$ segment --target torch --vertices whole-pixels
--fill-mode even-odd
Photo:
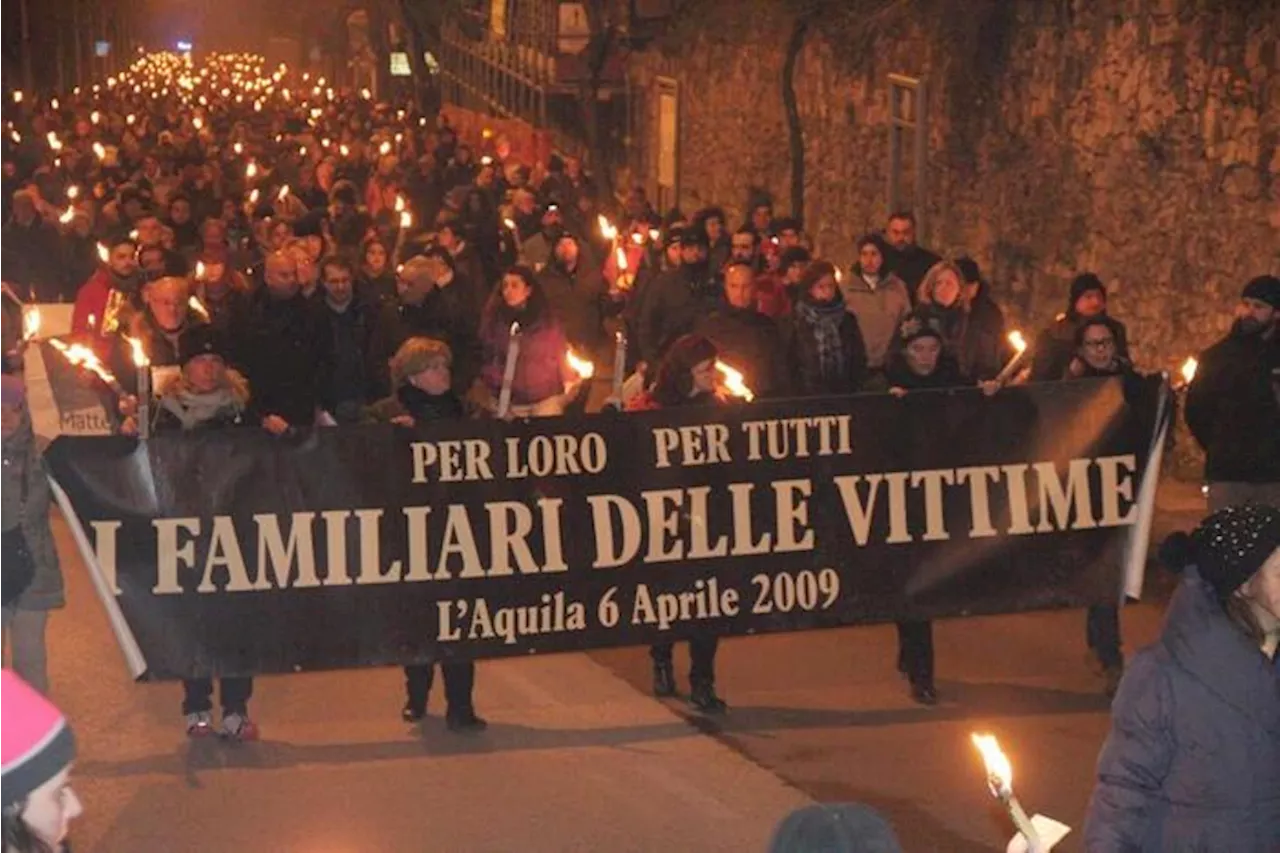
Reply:
[[[1070,831],[1069,827],[1039,814],[1030,819],[1012,791],[1012,768],[1008,757],[1002,752],[995,735],[972,733],[971,740],[982,756],[986,772],[988,788],[992,795],[1003,804],[1019,834],[1010,843],[1007,849],[1023,851],[1027,853],[1047,853]]]
[[[518,322],[513,322],[510,327],[505,363],[497,409],[497,417],[504,418],[509,414],[512,389],[520,347],[521,329]]]
[[[1019,366],[1027,349],[1027,342],[1020,331],[1015,330],[1008,333],[1007,340],[1016,352],[1004,366],[994,381],[998,384],[1003,384],[1011,378]]]
[[[627,254],[625,248],[619,245],[614,249],[615,263],[617,274],[615,281],[617,287],[622,290],[628,290],[634,282],[634,277],[628,271],[629,264]]]
[[[1181,382],[1175,386],[1175,390],[1182,390],[1188,387],[1194,379],[1198,369],[1198,360],[1194,357],[1188,357],[1183,363],[1179,370]]]
[[[623,330],[618,330],[615,335],[615,346],[612,385],[612,396],[621,408],[623,393],[623,387],[625,379],[625,368],[628,342]]]
[[[23,330],[22,339],[24,343],[30,342],[36,339],[39,333],[42,321],[39,307],[34,305],[26,308],[23,315]]]
[[[717,359],[714,364],[716,370],[721,376],[721,388],[731,396],[740,398],[747,402],[751,402],[754,398],[754,393],[745,383],[745,378],[741,371]]]
[[[49,339],[49,344],[67,359],[72,366],[80,367],[95,375],[109,387],[111,391],[119,397],[125,396],[125,392],[114,375],[103,366],[95,353],[88,347],[78,343],[69,345],[58,339]]]
[[[188,301],[188,309],[198,315],[204,323],[211,322],[211,316],[208,310],[197,296],[191,295]]]
[[[139,339],[126,336],[131,349],[132,357],[137,373],[137,394],[138,406],[137,411],[138,433],[139,438],[144,440],[149,437],[151,397],[151,381],[150,362]]]

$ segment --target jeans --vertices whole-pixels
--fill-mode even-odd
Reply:
[[[1118,605],[1096,605],[1088,608],[1086,616],[1086,634],[1089,649],[1094,653],[1100,663],[1107,668],[1123,665],[1120,631],[1119,610]]]
[[[219,689],[222,709],[224,714],[234,713],[242,715],[247,714],[247,703],[253,693],[253,682],[251,677],[227,677],[219,679]],[[184,691],[183,714],[212,711],[213,680],[209,678],[189,679],[183,681]]]
[[[934,676],[934,653],[932,631],[932,623],[927,621],[896,622],[899,643],[898,670],[906,674],[911,683],[932,684]]]
[[[691,663],[689,678],[691,684],[705,683],[714,684],[715,679],[714,664],[718,643],[718,636],[697,636],[689,639],[689,648]],[[671,665],[673,656],[673,643],[662,643],[651,646],[650,655],[655,664]]]
[[[41,693],[48,694],[46,630],[49,611],[39,610],[22,610],[11,604],[3,608],[2,629],[6,643],[3,648],[11,654],[11,668],[24,680]]]

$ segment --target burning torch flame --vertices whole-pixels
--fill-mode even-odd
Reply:
[[[195,278],[198,280],[204,280],[206,269],[204,263],[201,261],[197,261],[195,268]]]
[[[132,113],[127,115],[126,120],[126,125],[133,125],[136,120],[136,116]]]
[[[288,184],[282,186],[277,195],[277,200],[283,202],[289,194],[290,188]]]
[[[250,192],[248,199],[251,204],[255,204],[255,206],[258,201],[260,196],[260,191],[256,188]]]
[[[241,155],[243,152],[243,144],[238,141],[233,144],[233,150],[236,155]]]
[[[100,242],[97,245],[97,253],[99,258],[103,263],[107,263],[109,261],[110,255],[109,251],[105,245]]]
[[[96,125],[100,122],[101,116],[99,111],[93,110],[90,115],[91,122]]]
[[[57,152],[63,148],[63,145],[54,132],[50,131],[47,135],[47,141],[49,146],[52,151]]]
[[[256,162],[251,162],[246,165],[245,174],[246,178],[251,179],[257,176],[258,170]]]
[[[1188,357],[1182,365],[1180,369],[1180,373],[1185,383],[1189,384],[1193,381],[1198,369],[1198,360],[1193,357]]]
[[[50,103],[51,108],[55,111],[59,110],[60,106],[59,99],[57,98],[53,98]]]
[[[402,196],[397,195],[394,204],[394,208],[395,212],[399,213],[405,211],[405,202]]]
[[[731,395],[751,402],[754,398],[754,394],[750,388],[746,386],[743,374],[736,369],[721,361],[715,360],[715,369],[722,375],[722,387]]]
[[[379,154],[383,156],[390,154],[391,150],[391,143],[388,141],[383,141],[379,147]]]
[[[75,219],[75,211],[73,207],[69,206],[65,212],[59,217],[59,222],[62,224],[69,224]]]
[[[480,161],[482,166],[487,166],[492,165],[493,161],[492,157],[488,155],[482,156]]]
[[[996,736],[989,734],[971,733],[971,740],[982,756],[986,771],[989,785],[994,796],[1007,797],[1012,794],[1012,769],[1010,761],[1000,748]]]
[[[654,227],[649,230],[649,237],[650,241],[655,242],[659,241],[660,235],[660,231]]]
[[[360,93],[362,99],[367,100],[371,99],[371,91],[367,88],[363,88]]]
[[[23,100],[23,92],[19,90],[13,91],[13,99],[15,103],[21,103]]]
[[[1019,330],[1013,330],[1008,334],[1007,339],[1011,346],[1020,354],[1026,351],[1028,345],[1025,338]]]
[[[199,316],[205,322],[210,322],[211,317],[208,311],[199,298],[194,295],[189,297],[188,304],[189,309]]]
[[[74,344],[68,345],[57,339],[52,339],[48,342],[63,355],[72,366],[85,368],[94,374],[105,383],[114,388],[119,386],[116,378],[101,363],[96,354],[89,348],[81,344]]]
[[[345,158],[345,157],[349,156],[350,150],[348,145],[344,144],[339,144],[339,152],[341,156]]]
[[[79,197],[79,188],[75,185],[70,185],[66,191],[66,196],[68,199],[73,201]]]
[[[105,159],[106,152],[105,148],[101,142],[96,142],[92,144],[92,149],[95,155],[100,161]]]
[[[203,120],[199,117],[195,117],[192,121],[193,128],[199,132],[203,127]]]
[[[567,349],[565,357],[570,368],[583,380],[589,379],[594,375],[595,367],[594,363],[577,355],[572,349]]]
[[[406,210],[400,213],[399,221],[401,229],[409,229],[412,225],[412,214]]]
[[[628,267],[628,262],[625,250],[620,245],[615,251],[615,259],[618,272],[623,273],[627,271]]]
[[[632,241],[635,245],[640,246],[644,244],[645,240],[643,233],[637,231],[632,233],[631,238]]]
[[[28,341],[32,340],[38,335],[41,325],[41,316],[38,306],[32,306],[26,313],[23,318],[23,340]]]
[[[139,368],[149,366],[150,362],[146,354],[141,341],[136,338],[128,336],[124,336],[130,347],[132,360],[135,366]]]
[[[606,240],[615,240],[618,232],[616,227],[602,214],[597,217],[598,226],[601,234]]]
[[[504,218],[503,221],[504,226],[510,231],[514,233],[517,231],[517,226],[513,219],[509,218]]]

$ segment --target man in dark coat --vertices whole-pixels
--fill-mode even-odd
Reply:
[[[1075,357],[1076,330],[1080,319],[1107,315],[1107,290],[1097,274],[1087,272],[1077,276],[1071,284],[1067,311],[1056,318],[1053,324],[1038,335],[1032,349],[1031,381],[1054,381],[1064,378],[1065,373],[1075,363],[1078,370],[1079,364]],[[1128,360],[1127,335],[1124,325],[1116,321],[1117,338],[1116,344],[1118,357]]]
[[[429,337],[446,343],[452,352],[454,390],[463,397],[478,374],[479,366],[477,319],[469,300],[456,281],[452,258],[446,250],[438,247],[405,262],[397,275],[397,299],[381,308],[369,346],[369,367],[376,398],[390,395],[393,390],[389,362],[400,346],[411,337]]]
[[[1200,355],[1198,369],[1187,393],[1186,420],[1193,435],[1206,452],[1205,478],[1209,484],[1209,505],[1211,510],[1249,501],[1280,506],[1280,277],[1262,276],[1251,280],[1244,289],[1230,334]]]
[[[658,275],[646,285],[639,316],[639,339],[641,358],[656,367],[669,343],[691,330],[696,320],[718,303],[720,289],[707,265],[707,243],[705,235],[687,228],[681,235],[681,265]]]
[[[755,273],[749,264],[735,262],[725,269],[724,299],[714,310],[698,319],[694,325],[694,332],[710,339],[722,354],[724,361],[743,373],[746,384],[758,397],[783,396],[789,389],[789,378],[786,374],[787,355],[776,322],[756,309]]]
[[[561,323],[568,341],[577,350],[591,352],[603,341],[603,319],[606,313],[612,313],[613,303],[609,296],[609,290],[598,266],[591,263],[578,240],[569,232],[560,232],[553,240],[551,263],[539,274],[539,281],[548,302]]]
[[[321,263],[322,298],[316,305],[321,328],[327,331],[327,341],[332,357],[332,371],[323,378],[322,405],[339,423],[357,423],[363,418],[363,408],[373,400],[372,382],[368,374],[368,352],[376,317],[375,308],[361,301],[354,288],[354,272],[349,262],[340,256],[331,256]]]
[[[914,305],[916,298],[916,289],[930,268],[941,259],[938,255],[916,243],[916,219],[911,211],[896,211],[890,215],[885,230],[885,241],[887,245],[887,255],[885,259],[889,271],[896,275],[907,285],[909,294]]]
[[[263,413],[263,425],[273,432],[313,424],[323,399],[323,379],[331,373],[331,353],[316,311],[300,293],[295,258],[288,252],[278,251],[268,256],[265,264],[264,287],[257,292],[243,328],[235,333],[235,363],[242,368],[253,390],[255,406]]]
[[[64,289],[64,273],[60,262],[62,254],[58,229],[39,218],[32,190],[19,190],[12,195],[12,218],[3,226],[2,234],[3,277],[23,298],[41,302],[65,301],[75,294]]]

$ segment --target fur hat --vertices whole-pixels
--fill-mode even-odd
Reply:
[[[423,336],[416,336],[408,339],[400,346],[391,360],[390,367],[393,388],[399,388],[411,377],[431,367],[433,363],[443,360],[446,366],[452,366],[452,352],[448,344],[440,340]]]

